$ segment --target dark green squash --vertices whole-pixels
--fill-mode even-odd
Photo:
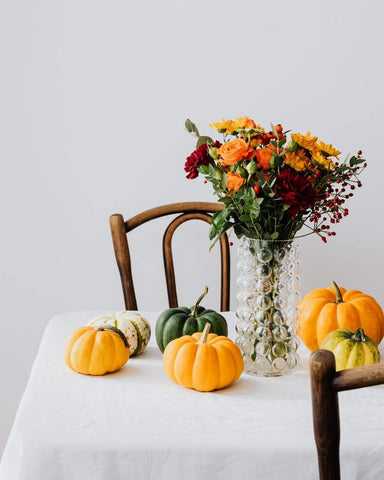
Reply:
[[[210,332],[218,335],[227,336],[228,332],[227,322],[223,316],[213,310],[207,309],[199,305],[202,300],[206,295],[209,287],[205,287],[204,293],[199,298],[194,306],[190,308],[184,307],[171,308],[164,311],[159,317],[156,323],[155,334],[157,343],[162,353],[170,341],[185,335],[191,335],[197,332],[202,332],[207,321],[211,325]]]

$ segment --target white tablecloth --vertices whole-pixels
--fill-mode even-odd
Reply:
[[[75,327],[83,325],[102,312],[77,312],[54,317],[47,326],[0,465],[0,480],[91,480],[208,479],[232,480],[236,478],[306,480],[317,479],[317,457],[313,436],[309,377],[307,363],[308,351],[301,346],[301,363],[294,373],[280,378],[260,378],[243,374],[237,382],[228,388],[210,393],[202,393],[187,389],[172,382],[162,370],[161,355],[154,338],[154,327],[157,316],[154,312],[143,312],[153,326],[151,342],[143,354],[132,359],[118,372],[100,377],[83,376],[72,371],[63,363],[62,351],[65,338]],[[384,387],[380,386],[339,394],[342,432],[341,449],[342,474],[344,479],[384,479]],[[234,339],[235,315],[226,314],[230,327],[230,336]]]

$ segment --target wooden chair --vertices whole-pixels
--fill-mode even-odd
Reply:
[[[179,214],[168,226],[163,237],[163,255],[168,297],[170,309],[178,306],[172,250],[171,244],[173,235],[177,227],[186,221],[194,219],[202,220],[211,224],[212,220],[211,214],[222,209],[224,205],[218,203],[204,202],[185,202],[165,205],[149,209],[125,221],[120,213],[110,216],[110,225],[116,259],[120,274],[126,310],[138,310],[132,274],[130,253],[127,234],[139,226],[146,222],[163,216]],[[220,238],[221,262],[221,311],[228,311],[230,304],[230,259],[228,239],[226,233]]]
[[[320,349],[312,353],[310,357],[310,371],[312,398],[314,433],[318,456],[319,470],[319,480],[340,480],[339,444],[340,440],[340,427],[338,397],[338,392],[372,386],[384,383],[384,363],[352,368],[336,372],[335,367],[335,359],[332,352]]]

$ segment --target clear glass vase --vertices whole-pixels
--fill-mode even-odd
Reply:
[[[244,371],[249,374],[261,376],[280,376],[290,372],[298,365],[299,357],[297,353],[299,342],[296,332],[300,283],[299,275],[301,247],[291,241],[280,241],[258,240],[241,237],[238,252],[239,256],[237,284],[238,288],[237,299],[239,305],[236,312],[239,321],[235,327],[238,334],[236,341],[243,354],[244,360]]]

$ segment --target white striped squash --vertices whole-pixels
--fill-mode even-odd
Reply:
[[[122,311],[101,316],[96,318],[89,322],[89,326],[104,325],[110,325],[122,331],[127,340],[131,357],[138,355],[144,351],[149,341],[151,334],[151,328],[147,320],[137,312],[133,311]]]

